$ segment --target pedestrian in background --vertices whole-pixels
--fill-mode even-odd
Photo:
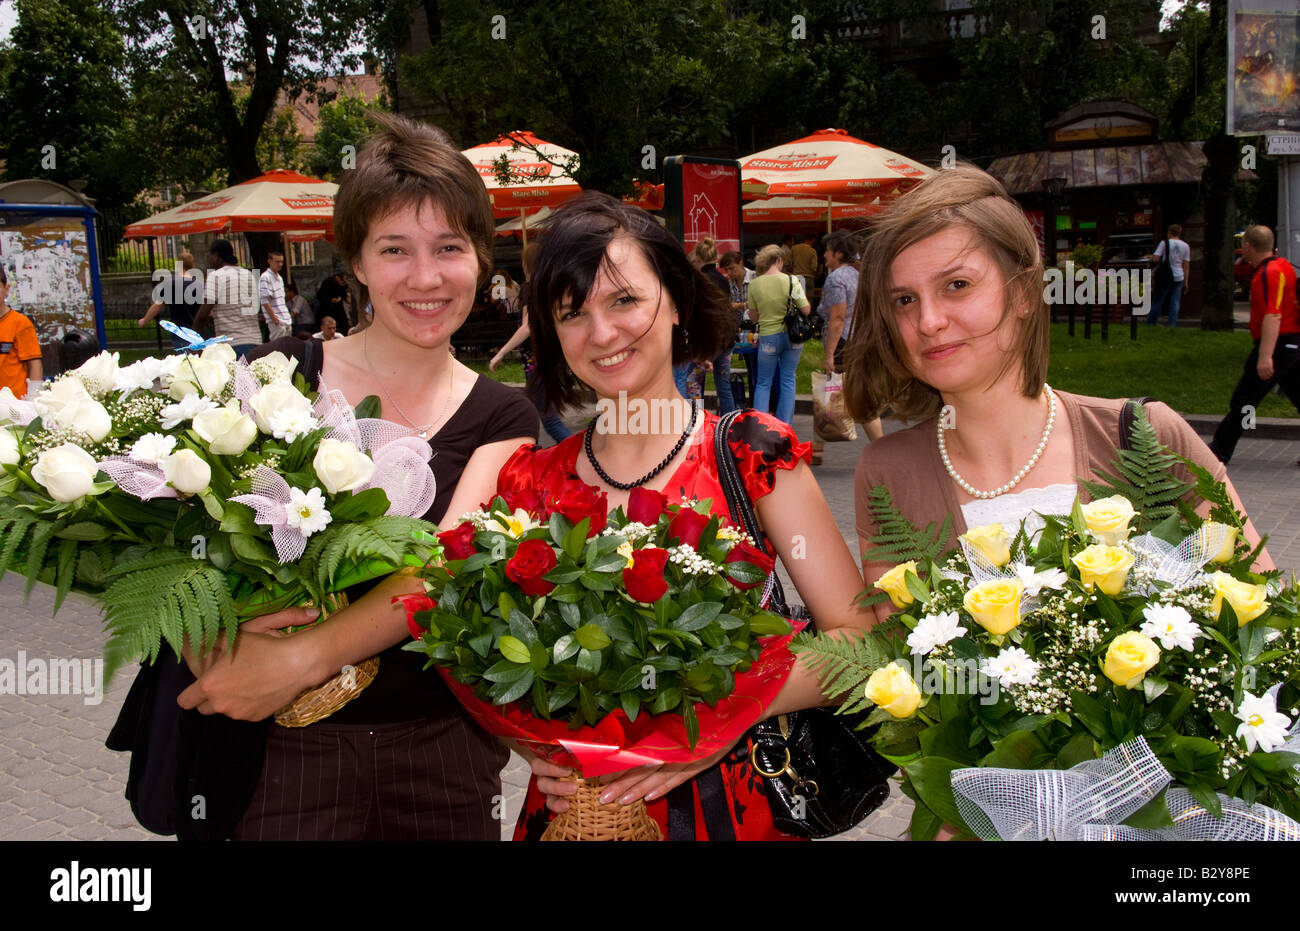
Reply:
[[[800,278],[804,288],[805,294],[809,294],[814,286],[819,269],[818,257],[816,248],[817,234],[808,233],[803,236],[801,241],[791,248],[792,266],[791,271],[795,276]]]
[[[1187,291],[1189,285],[1190,247],[1181,237],[1182,227],[1178,224],[1171,224],[1167,230],[1167,236],[1157,247],[1155,253],[1146,257],[1159,263],[1156,268],[1153,302],[1146,321],[1150,325],[1156,324],[1163,313],[1168,312],[1170,328],[1176,327],[1182,295]]]
[[[0,388],[8,387],[17,398],[26,397],[28,390],[28,380],[40,382],[43,377],[42,350],[32,321],[23,314],[7,305],[7,298],[10,288],[6,271],[0,266]]]
[[[292,320],[285,299],[285,287],[280,273],[285,261],[283,253],[276,251],[268,253],[268,266],[261,274],[259,280],[259,300],[264,316],[270,340],[282,338],[292,334]]]
[[[167,300],[153,302],[143,316],[137,320],[137,326],[144,327],[153,320],[165,309],[169,320],[179,326],[193,329],[196,314],[203,302],[203,288],[201,279],[193,271],[195,267],[194,255],[187,251],[182,251],[178,257],[181,268],[180,281],[174,277],[168,286]],[[174,351],[188,346],[188,341],[173,332],[170,336]]]
[[[203,305],[195,316],[196,330],[211,317],[216,336],[228,336],[237,355],[242,355],[262,344],[262,334],[258,322],[258,281],[251,270],[239,266],[232,245],[227,239],[212,240],[208,256],[209,271],[205,280]]]
[[[770,245],[760,250],[755,260],[757,275],[748,288],[748,304],[759,325],[759,340],[757,364],[758,375],[754,406],[759,411],[767,412],[774,382],[780,386],[775,417],[788,424],[792,423],[796,397],[796,372],[804,344],[791,344],[785,325],[786,308],[791,305],[805,315],[811,313],[811,307],[798,278],[784,273],[784,251],[780,246]]]
[[[291,282],[285,285],[287,303],[293,326],[293,335],[303,339],[311,338],[315,320],[314,315],[308,302],[300,293],[296,284]]]
[[[711,363],[711,369],[714,379],[717,398],[717,410],[720,416],[739,407],[734,398],[731,386],[731,357],[735,341],[734,336],[732,340]],[[730,281],[718,266],[718,252],[714,239],[706,237],[696,244],[694,255],[700,269],[711,282],[715,283],[724,294],[730,294]],[[701,374],[701,389],[705,378]]]
[[[1216,430],[1210,448],[1224,464],[1229,462],[1244,429],[1244,423],[1275,384],[1279,385],[1294,405],[1300,410],[1300,314],[1297,309],[1297,280],[1294,267],[1284,258],[1274,255],[1274,233],[1267,226],[1248,227],[1243,237],[1241,258],[1256,268],[1250,287],[1250,332],[1254,345],[1244,364],[1242,375],[1232,395],[1228,413]]]

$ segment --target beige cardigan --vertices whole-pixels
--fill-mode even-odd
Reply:
[[[946,471],[939,456],[936,435],[936,417],[867,445],[861,456],[854,476],[857,533],[869,538],[878,532],[868,510],[868,495],[874,486],[883,484],[889,489],[894,503],[915,526],[923,528],[932,521],[939,525],[947,514],[952,514],[954,534],[948,545],[955,546],[956,536],[968,530],[956,494],[956,485]],[[1095,481],[1098,467],[1112,473],[1119,436],[1119,417],[1126,400],[1094,398],[1055,391],[1064,406],[1073,436],[1076,476]],[[1162,445],[1208,469],[1217,480],[1224,480],[1227,470],[1184,419],[1162,402],[1149,402],[1145,409]],[[1192,478],[1181,464],[1173,471],[1184,481]],[[1087,492],[1080,487],[1081,499],[1088,501]]]

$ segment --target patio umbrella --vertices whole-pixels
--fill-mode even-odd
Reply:
[[[911,187],[932,173],[932,169],[906,157],[854,137],[840,129],[824,129],[797,140],[741,158],[742,192],[747,198],[762,198],[780,195],[825,198],[827,209],[833,212],[833,201],[870,201],[878,197],[887,200]],[[827,214],[828,233],[832,217]]]
[[[519,236],[526,233],[527,224],[535,226],[548,218],[554,211],[549,207],[542,207],[535,210],[529,211],[526,216],[516,216],[511,219],[496,225],[495,230],[495,236]]]
[[[775,223],[820,222],[827,217],[827,202],[817,198],[773,197],[767,199],[750,201],[742,207],[743,223]],[[882,212],[884,208],[877,199],[871,203],[848,203],[834,200],[831,204],[831,220],[839,220],[868,217]]]
[[[496,217],[519,217],[523,241],[527,244],[527,210],[542,207],[555,207],[581,193],[581,187],[562,171],[567,159],[578,159],[576,152],[545,141],[526,131],[517,130],[503,135],[494,140],[463,151],[464,155],[473,163],[488,190]],[[497,178],[492,164],[503,155],[507,157],[512,174],[524,177],[504,186]]]
[[[129,225],[123,234],[126,239],[214,232],[287,231],[331,231],[336,184],[283,169],[278,169]]]

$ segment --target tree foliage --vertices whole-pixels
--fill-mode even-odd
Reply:
[[[337,181],[341,176],[346,145],[358,147],[360,141],[372,128],[367,118],[372,111],[388,109],[386,99],[369,100],[359,94],[340,94],[336,99],[321,106],[313,144],[306,156],[307,170],[314,176]]]

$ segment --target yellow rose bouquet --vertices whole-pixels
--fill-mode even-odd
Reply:
[[[1250,570],[1257,553],[1241,539],[1245,518],[1234,509],[1222,482],[1158,446],[1145,419],[1140,417],[1134,449],[1124,451],[1106,482],[1086,483],[1071,512],[1008,528],[996,524],[968,529],[950,550],[951,526],[916,528],[894,507],[886,488],[874,488],[869,505],[879,528],[872,557],[896,566],[862,597],[867,604],[893,602],[895,614],[858,642],[799,637],[791,649],[809,653],[828,695],[849,696],[839,710],[847,715],[867,711],[877,750],[902,768],[903,791],[915,801],[911,836],[928,840],[945,822],[967,835],[988,838],[1185,837],[1258,836],[1260,823],[1300,839],[1300,680],[1300,606],[1294,584]],[[1130,786],[1122,800],[1070,806],[1091,813],[1087,824],[1052,815],[1035,821],[1034,805],[1007,811],[1038,795],[1039,770],[1076,769],[1067,785]],[[1197,514],[1197,498],[1210,504],[1208,519]],[[1207,820],[1183,817],[1189,806]],[[1178,479],[1180,463],[1195,482]],[[1177,799],[1179,827],[1169,814]]]

